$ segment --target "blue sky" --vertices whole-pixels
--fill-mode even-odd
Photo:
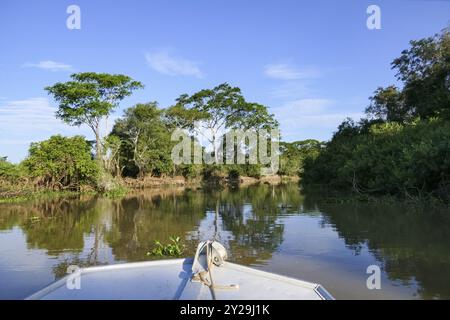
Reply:
[[[450,22],[450,1],[391,0],[385,1],[346,0],[340,1],[299,1],[227,0],[95,1],[39,1],[1,0],[0,8],[0,154],[18,162],[26,156],[29,143],[45,139],[56,133],[68,135],[81,134],[93,139],[89,129],[68,127],[54,118],[55,104],[42,88],[59,81],[66,81],[73,72],[90,71],[126,74],[144,83],[147,87],[123,101],[114,116],[121,116],[122,110],[138,102],[158,101],[161,107],[170,106],[180,94],[193,92],[225,82],[240,87],[248,100],[267,105],[280,122],[283,139],[289,141],[310,138],[328,140],[339,123],[348,116],[359,119],[368,103],[368,98],[377,87],[395,83],[394,71],[390,70],[390,62],[408,46],[409,40],[430,36],[444,28]],[[381,7],[381,30],[369,30],[366,26],[367,8],[371,3]],[[81,30],[70,30],[66,27],[67,7],[73,3],[81,8]]]

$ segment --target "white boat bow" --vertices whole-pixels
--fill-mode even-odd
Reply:
[[[223,261],[226,256],[217,242],[208,241],[200,244],[195,258],[163,260],[84,268],[59,280],[27,298],[43,300],[75,300],[79,299],[88,300],[92,299],[97,300],[143,299],[150,300],[208,300],[212,299],[229,300],[332,300],[333,298],[321,285],[291,278]]]

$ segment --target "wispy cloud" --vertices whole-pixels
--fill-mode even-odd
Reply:
[[[318,92],[315,84],[319,78],[323,77],[323,69],[312,66],[299,68],[291,60],[283,63],[279,63],[269,64],[264,67],[264,75],[270,78],[279,80],[269,93],[272,97],[279,101],[278,106],[270,109],[280,123],[283,139],[287,141],[298,140],[310,138],[314,138],[320,140],[328,140],[339,124],[348,117],[358,119],[362,117],[362,113],[349,111],[349,105],[329,98],[324,98],[322,93]]]
[[[146,53],[145,57],[147,62],[150,67],[160,73],[173,76],[177,75],[188,76],[193,76],[198,78],[202,78],[203,74],[198,66],[198,63],[184,58],[170,55],[167,50],[160,50],[149,53]]]
[[[21,100],[9,101],[2,102],[0,106],[0,130],[4,130],[5,128],[12,129],[17,126],[28,126],[33,121],[33,127],[39,126],[44,129],[48,128],[47,125],[56,121],[54,114],[56,110],[50,104],[47,98],[39,97],[37,98],[33,98]]]
[[[311,89],[311,85],[306,81],[289,81],[278,84],[271,89],[269,91],[270,96],[277,99],[288,100],[288,101],[301,98],[300,97],[310,96],[314,94],[313,90]]]
[[[275,79],[284,80],[294,80],[315,78],[319,76],[319,72],[314,68],[309,67],[301,69],[289,63],[279,63],[277,64],[269,64],[264,67],[264,73],[267,77]]]
[[[24,158],[30,143],[43,140],[54,134],[62,134],[69,135],[82,134],[88,136],[93,136],[85,127],[80,128],[67,126],[60,120],[55,117],[56,107],[51,105],[48,99],[44,97],[36,97],[21,100],[7,101],[0,101],[0,156],[7,156],[14,161],[18,161]]]
[[[55,72],[58,71],[73,71],[73,67],[71,65],[59,62],[48,60],[44,60],[46,61],[41,61],[37,63],[26,63],[22,65],[22,67],[29,68],[36,68]]]
[[[290,101],[281,106],[282,107],[277,108],[284,116],[288,117],[293,114],[300,115],[316,115],[322,113],[328,109],[331,106],[335,105],[335,101],[330,99],[315,98],[313,99],[301,99]]]
[[[271,110],[279,121],[282,128],[283,138],[287,140],[302,138],[310,138],[312,135],[319,139],[329,139],[332,132],[336,130],[337,126],[348,117],[358,119],[362,117],[363,113],[345,111],[340,109],[337,101],[331,99],[319,98],[308,98],[289,101],[278,107],[273,108]]]

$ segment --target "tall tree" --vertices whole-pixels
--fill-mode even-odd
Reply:
[[[397,70],[397,79],[404,83],[403,93],[406,105],[411,113],[422,118],[437,117],[450,118],[450,29],[448,28],[435,36],[411,42],[410,48],[402,52],[400,57],[394,60],[392,64],[392,68]]]
[[[114,135],[108,135],[104,140],[104,161],[103,161],[105,169],[107,169],[112,175],[117,177],[121,175],[120,156],[120,151],[122,142],[118,136]]]
[[[122,119],[117,120],[112,131],[112,135],[119,137],[122,141],[121,148],[122,158],[131,160],[131,165],[137,168],[137,176],[143,178],[146,173],[157,174],[164,174],[172,169],[170,157],[170,150],[171,146],[170,133],[162,119],[162,110],[158,108],[156,102],[150,102],[152,103],[138,104],[126,110]]]
[[[385,88],[380,87],[375,91],[373,96],[369,98],[371,102],[370,106],[366,108],[366,113],[370,118],[375,119],[380,119],[386,121],[393,121],[400,122],[411,119],[411,110],[408,109],[404,102],[404,98],[402,92],[395,86],[389,86]]]
[[[218,163],[218,139],[223,135],[223,131],[229,129],[253,129],[270,128],[277,127],[278,124],[273,115],[268,112],[267,107],[256,103],[250,103],[246,101],[238,87],[231,87],[228,83],[223,83],[211,89],[204,89],[190,96],[186,94],[181,95],[177,100],[176,104],[168,109],[166,113],[169,120],[176,127],[187,129],[192,133],[204,136],[212,146],[214,155],[215,162]]]
[[[114,75],[103,73],[86,72],[71,75],[72,80],[67,82],[57,84],[45,88],[54,98],[59,103],[59,107],[56,113],[57,118],[61,119],[66,123],[73,126],[79,126],[84,123],[94,132],[96,141],[96,157],[99,159],[102,153],[101,138],[101,125],[103,121],[107,124],[108,117],[111,113],[125,97],[130,96],[135,89],[143,88],[143,84],[127,76],[119,74]]]

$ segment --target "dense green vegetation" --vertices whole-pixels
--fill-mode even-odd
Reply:
[[[233,87],[225,82],[211,89],[205,89],[191,95],[183,94],[176,100],[176,104],[166,109],[166,118],[171,127],[184,129],[192,136],[203,136],[212,147],[212,151],[208,154],[209,160],[204,161],[200,169],[202,176],[208,179],[227,176],[233,178],[243,176],[260,177],[262,165],[251,163],[248,156],[245,164],[229,164],[225,165],[227,156],[226,152],[227,148],[224,137],[230,130],[251,130],[257,133],[263,130],[277,129],[279,125],[266,106],[260,104],[247,101],[238,87]],[[233,148],[236,155],[243,150],[250,152],[251,147],[243,137],[236,137]],[[198,167],[185,165],[181,169],[184,176],[187,172],[191,177],[194,172],[199,172]]]
[[[0,179],[4,181],[13,182],[11,183],[16,182],[21,175],[21,168],[17,165],[11,163],[7,161],[7,157],[0,157]]]
[[[0,157],[0,196],[9,197],[42,190],[62,190],[77,191],[89,189],[115,194],[123,194],[122,179],[128,177],[143,180],[147,177],[168,177],[183,176],[188,179],[204,178],[209,180],[247,176],[259,178],[264,164],[251,164],[249,151],[260,149],[260,144],[253,145],[243,136],[233,140],[236,157],[244,155],[246,164],[226,164],[228,148],[223,138],[231,129],[250,130],[261,133],[265,130],[278,129],[279,125],[266,106],[246,100],[239,88],[223,83],[211,89],[204,89],[191,95],[181,94],[175,104],[167,108],[159,108],[157,102],[140,103],[128,108],[114,124],[108,136],[108,117],[124,98],[143,85],[127,76],[87,72],[72,75],[70,81],[45,88],[58,104],[56,116],[69,125],[90,127],[96,139],[92,143],[79,136],[72,137],[52,136],[48,140],[31,144],[28,157],[21,164],[13,164]],[[326,143],[313,140],[280,143],[280,163],[278,174],[284,176],[301,176],[304,187],[321,186],[368,195],[401,195],[412,199],[430,195],[448,201],[450,196],[450,34],[448,29],[432,37],[411,42],[411,46],[391,63],[401,88],[394,85],[378,88],[370,99],[371,103],[366,109],[366,117],[358,121],[347,119],[340,125],[330,141]],[[213,149],[207,152],[208,157],[198,162],[179,164],[172,161],[171,152],[178,141],[172,141],[172,134],[177,127],[184,130],[184,137],[191,140],[193,149],[206,151],[197,139],[202,134]]]
[[[366,110],[367,117],[358,122],[348,119],[341,124],[331,140],[321,150],[319,156],[307,158],[304,164],[303,185],[308,188],[317,185],[326,185],[336,189],[364,194],[400,195],[410,198],[419,198],[432,195],[446,201],[450,200],[450,31],[445,30],[433,37],[411,42],[411,47],[401,53],[401,56],[393,61],[392,66],[397,72],[397,80],[403,83],[403,87],[390,86],[386,88],[378,88],[371,99],[371,104]]]
[[[91,147],[84,137],[76,136],[70,138],[56,135],[45,141],[31,144],[28,157],[23,163],[30,177],[35,179],[36,184],[41,185],[51,189],[75,189],[87,184],[95,184],[99,169],[91,155]]]
[[[0,159],[0,195],[4,198],[16,197],[26,199],[32,197],[38,193],[47,195],[52,191],[82,191],[86,192],[92,190],[97,186],[100,175],[100,168],[97,163],[93,158],[91,153],[92,145],[81,136],[67,137],[56,135],[47,140],[31,144],[29,151],[29,156],[19,164],[13,164],[9,162],[4,158]]]
[[[119,102],[135,90],[144,87],[141,83],[123,75],[100,74],[89,72],[73,74],[70,81],[45,88],[54,98],[58,105],[56,116],[68,124],[76,126],[87,125],[94,133],[95,141],[88,141],[82,136],[66,137],[55,135],[47,140],[30,144],[28,157],[19,164],[12,164],[5,158],[0,158],[0,196],[5,197],[16,197],[51,190],[68,190],[72,191],[95,190],[112,195],[123,194],[122,178],[144,179],[149,176],[153,177],[182,176],[188,179],[226,177],[236,178],[241,175],[259,177],[261,168],[259,164],[224,165],[226,144],[221,139],[230,129],[255,130],[278,128],[278,124],[273,115],[269,114],[266,106],[246,101],[239,88],[224,83],[212,89],[204,89],[190,96],[183,93],[177,100],[175,105],[165,109],[159,108],[157,102],[139,103],[125,110],[122,117],[116,120],[110,133],[106,136],[108,116],[118,106]],[[172,141],[171,133],[177,128],[182,128],[189,139],[202,150],[204,150],[194,136],[200,134],[199,127],[211,133],[210,143],[215,149],[209,156],[220,163],[211,164],[202,159],[199,163],[174,164],[170,154],[177,141]],[[244,138],[240,141],[235,141],[235,149],[249,149]],[[291,170],[288,174],[297,174],[296,170]]]
[[[108,137],[109,141],[116,141],[113,146],[118,146],[117,155],[114,161],[114,168],[118,168],[119,170],[114,169],[114,174],[119,175],[133,176],[142,178],[147,174],[159,176],[172,173],[171,150],[172,145],[170,132],[170,128],[163,122],[162,117],[163,111],[157,107],[157,103],[148,103],[146,104],[139,104],[126,110],[123,117],[116,121],[111,135]],[[113,147],[112,152],[116,149]]]
[[[306,159],[311,158],[313,159],[317,157],[323,144],[317,140],[309,139],[311,140],[298,141],[290,143],[284,142],[280,143],[280,166],[279,173],[280,175],[293,176],[301,175],[304,171],[304,164]]]

